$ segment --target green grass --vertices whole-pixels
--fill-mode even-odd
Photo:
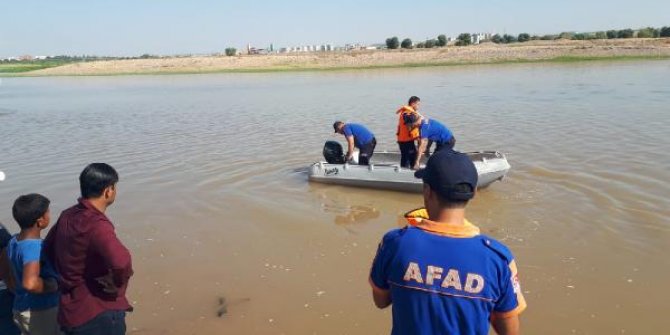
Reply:
[[[53,67],[59,66],[69,63],[64,61],[58,61],[47,60],[43,61],[20,62],[8,63],[0,63],[0,74],[9,73],[21,73]]]
[[[625,56],[575,56],[567,55],[544,59],[509,59],[486,61],[454,61],[374,65],[358,66],[342,66],[328,67],[293,65],[286,65],[258,68],[215,69],[211,70],[207,69],[200,71],[187,70],[183,71],[158,71],[111,73],[102,74],[66,75],[64,76],[105,76],[128,75],[167,75],[190,74],[225,73],[266,73],[289,72],[324,72],[370,70],[379,69],[410,68],[481,65],[525,64],[534,63],[558,63],[562,64],[590,62],[653,60],[665,60],[670,59],[670,55],[647,55]],[[44,61],[24,64],[15,63],[9,64],[0,64],[0,75],[11,76],[42,76],[30,74],[30,71],[63,65],[71,62]]]

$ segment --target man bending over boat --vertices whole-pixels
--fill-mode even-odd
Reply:
[[[451,130],[441,123],[433,119],[425,118],[418,114],[405,115],[405,124],[412,125],[412,127],[419,129],[419,145],[417,154],[412,169],[416,170],[420,168],[420,162],[424,154],[429,152],[431,144],[435,142],[436,146],[434,153],[444,149],[452,150],[455,144],[455,138]]]
[[[360,165],[369,165],[369,161],[373,154],[376,144],[376,140],[373,133],[368,130],[367,128],[362,125],[354,123],[350,123],[346,124],[340,121],[336,121],[333,125],[335,133],[338,133],[344,135],[348,143],[348,147],[345,161],[349,161],[352,160],[354,147],[358,148],[360,152],[358,161]]]

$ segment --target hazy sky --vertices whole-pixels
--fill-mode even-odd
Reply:
[[[345,0],[323,1],[292,0],[274,1],[144,0],[86,1],[6,0],[0,6],[0,57],[28,54],[35,55],[75,54],[122,55],[199,53],[219,52],[229,46],[242,48],[248,43],[263,48],[273,42],[276,47],[307,44],[333,43],[337,45],[348,43],[379,43],[394,35],[422,40],[443,33],[451,37],[463,32],[494,32],[516,34],[523,32],[534,34],[557,33],[563,31],[588,31],[670,25],[670,0],[553,0],[482,0],[478,1],[424,0],[403,1],[389,0]]]

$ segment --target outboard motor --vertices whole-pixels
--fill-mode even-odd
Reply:
[[[331,164],[345,164],[345,158],[344,154],[343,149],[340,143],[336,141],[326,141],[323,150],[323,155],[326,161]]]

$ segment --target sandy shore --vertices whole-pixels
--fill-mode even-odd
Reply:
[[[109,75],[136,74],[204,73],[219,72],[247,72],[346,69],[390,67],[431,66],[467,64],[549,61],[563,61],[605,59],[670,58],[670,38],[662,39],[637,39],[574,41],[563,40],[555,41],[535,41],[502,45],[490,43],[465,47],[450,46],[445,48],[401,50],[382,50],[347,52],[321,53],[226,56],[177,57],[154,59],[120,60],[79,63],[28,72],[20,75],[27,76]]]

